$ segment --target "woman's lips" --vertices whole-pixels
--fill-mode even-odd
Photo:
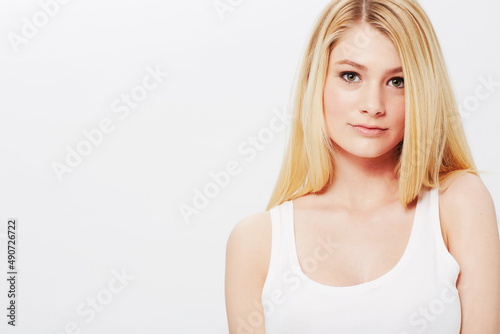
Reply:
[[[350,126],[358,132],[364,135],[373,136],[382,134],[387,129],[377,128],[369,128],[359,125],[351,125],[350,123]]]

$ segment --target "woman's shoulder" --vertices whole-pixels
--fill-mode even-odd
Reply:
[[[271,248],[271,235],[272,231],[270,210],[261,212],[254,213],[245,217],[236,223],[229,235],[226,246],[226,257],[230,257],[235,259],[256,270],[258,276],[265,279],[270,260]]]
[[[446,236],[448,249],[454,249],[453,244],[466,233],[472,229],[494,229],[493,222],[496,226],[496,218],[494,205],[492,197],[490,193],[480,177],[472,173],[467,172],[447,180],[443,185],[443,189],[439,191],[439,207],[441,224]]]
[[[470,172],[467,172],[450,178],[442,185],[442,189],[439,192],[440,203],[453,209],[458,209],[457,204],[464,204],[464,206],[459,209],[464,210],[471,209],[471,200],[478,201],[491,200],[491,195],[480,177]]]
[[[271,226],[271,217],[269,209],[268,211],[259,212],[251,214],[243,218],[235,224],[231,232],[230,237],[235,238],[242,238],[246,240],[249,239],[249,242],[255,238],[245,238],[245,236],[253,237],[260,236],[270,230]]]

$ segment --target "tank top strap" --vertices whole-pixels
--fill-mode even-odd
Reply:
[[[291,265],[294,253],[293,252],[295,247],[294,246],[295,239],[294,238],[294,234],[293,211],[293,200],[289,200],[284,202],[281,208],[282,212],[282,218],[283,236],[286,241],[283,249],[285,253],[286,259],[286,263]]]
[[[291,242],[293,235],[289,234],[293,232],[293,210],[291,200],[284,202],[281,204],[270,209],[272,228],[272,240],[270,262],[267,277],[264,286],[264,292],[268,287],[271,281],[281,287],[282,282],[282,278],[285,273],[291,269]]]
[[[437,256],[441,259],[448,263],[451,267],[454,270],[458,273],[459,269],[459,265],[452,255],[449,252],[443,239],[441,224],[439,202],[439,187],[434,187],[429,190],[429,194],[428,217],[425,221],[426,234],[430,236],[431,240],[429,240],[433,245]]]
[[[272,209],[275,211],[271,212],[273,224],[273,242],[276,246],[275,249],[280,251],[281,260],[289,263],[292,248],[293,234],[293,205],[292,200],[289,200]]]

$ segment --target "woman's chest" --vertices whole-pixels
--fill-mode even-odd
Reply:
[[[401,259],[408,245],[412,231],[415,212],[415,208],[398,212],[388,212],[384,215],[380,214],[376,217],[364,217],[360,215],[350,215],[341,212],[326,214],[314,214],[304,211],[298,211],[294,213],[294,230],[295,248],[300,265],[305,274],[312,280],[325,285],[334,286],[350,286],[371,281],[391,271]]]

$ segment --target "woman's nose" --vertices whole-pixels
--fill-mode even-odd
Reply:
[[[366,112],[373,115],[380,115],[385,113],[385,106],[383,92],[382,88],[378,87],[374,85],[366,85],[363,88],[361,110],[362,112]]]

